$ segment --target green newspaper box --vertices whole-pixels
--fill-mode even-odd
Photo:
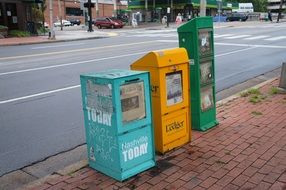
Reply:
[[[190,59],[190,85],[191,107],[192,129],[203,131],[207,130],[213,127],[218,124],[216,117],[215,83],[214,50],[213,25],[212,17],[198,17],[191,20],[177,29],[179,37],[179,46],[187,49],[188,55]]]

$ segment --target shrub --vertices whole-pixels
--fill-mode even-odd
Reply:
[[[26,31],[16,30],[12,30],[10,31],[9,32],[9,36],[14,37],[26,37],[30,36],[30,33]]]

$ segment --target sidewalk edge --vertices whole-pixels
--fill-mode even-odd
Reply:
[[[263,82],[251,87],[241,91],[231,96],[221,100],[217,102],[216,101],[216,106],[221,106],[226,103],[235,99],[239,98],[241,93],[248,91],[250,89],[257,89],[262,87],[268,84],[269,83],[273,82],[274,80],[279,79],[279,77],[276,77],[272,78],[268,80]]]
[[[87,166],[88,165],[88,161],[84,159],[84,160],[79,161],[64,168],[53,173],[42,178],[40,178],[25,185],[16,189],[17,190],[23,190],[28,188],[32,188],[38,185],[40,185],[46,181],[57,177],[60,176],[68,175],[77,171]],[[58,175],[55,175],[56,174]]]

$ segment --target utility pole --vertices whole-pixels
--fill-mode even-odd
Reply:
[[[58,4],[59,14],[60,20],[61,26],[60,24],[61,28],[61,32],[63,29],[62,16],[61,4],[60,0],[58,0]]]
[[[53,0],[49,0],[49,6],[50,20],[50,26],[49,39],[55,39],[55,35],[53,21]]]
[[[93,32],[92,25],[92,11],[91,6],[92,8],[91,1],[92,0],[88,0],[88,16],[89,14],[88,19],[88,24],[89,28],[88,26],[88,32]]]
[[[147,22],[147,18],[148,8],[148,0],[145,0],[145,22]]]
[[[201,18],[202,16],[206,16],[206,0],[200,0],[200,14]]]
[[[98,18],[99,17],[99,13],[98,0],[96,0],[96,17]]]
[[[114,17],[117,17],[117,0],[113,0],[114,2]]]
[[[283,4],[283,0],[281,0],[279,8],[279,11],[277,19],[277,23],[278,23],[281,16],[282,8]]]

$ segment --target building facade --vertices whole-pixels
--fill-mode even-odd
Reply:
[[[267,9],[271,11],[272,12],[277,12],[275,13],[279,12],[280,8],[281,5],[282,11],[286,9],[286,0],[281,0],[283,1],[279,0],[268,0],[268,4]]]
[[[179,13],[185,18],[197,16],[199,15],[200,7],[200,0],[129,0],[128,4],[128,8],[132,11],[133,16],[140,14],[141,21],[153,21],[160,20],[163,16],[167,15],[168,6],[170,9],[170,15],[171,21],[174,21],[176,17]],[[218,4],[217,0],[207,0],[206,11],[206,16],[215,16],[218,11]],[[232,3],[223,1],[221,8],[223,12],[231,12],[231,10],[238,7],[238,3]]]
[[[8,26],[9,30],[17,29],[22,30],[26,30],[27,28],[27,24],[32,21],[32,7],[34,3],[34,0],[28,1],[30,0],[0,0],[0,25]]]
[[[87,9],[82,5],[88,0],[53,0],[53,22],[55,22],[61,19],[79,19],[83,23],[86,21],[87,17]],[[115,15],[115,11],[118,10],[126,9],[128,7],[117,0],[115,6],[113,0],[98,0],[98,10],[96,10],[96,5],[95,5],[92,9],[92,19],[94,19],[98,17],[110,17]],[[49,1],[50,0],[46,0],[46,8],[44,13],[45,17],[45,22],[50,23]],[[92,0],[91,2],[95,4],[97,0]]]

